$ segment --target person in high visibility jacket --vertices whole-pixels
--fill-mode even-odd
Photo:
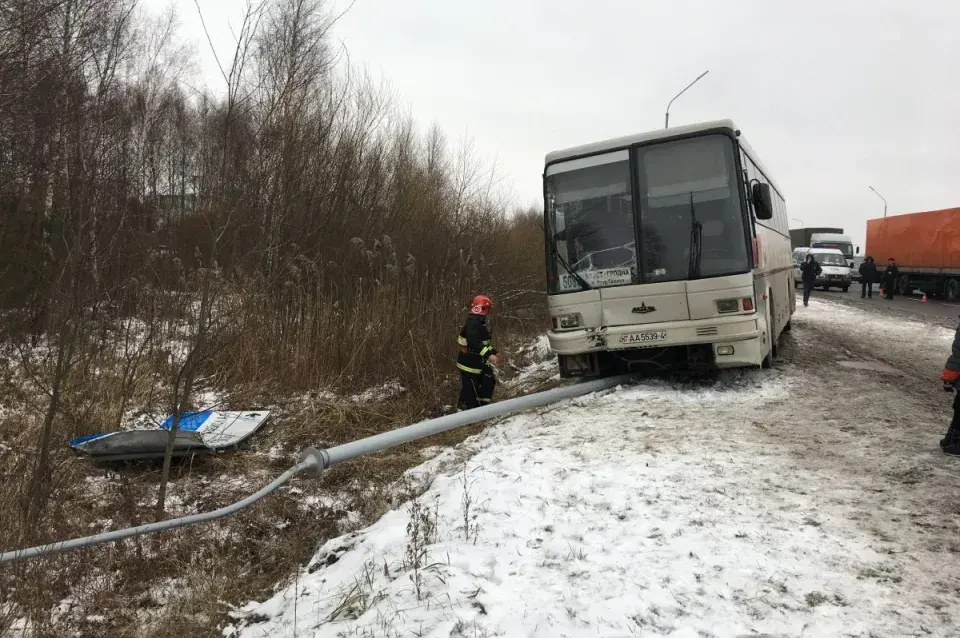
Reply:
[[[458,411],[474,408],[491,402],[496,384],[496,380],[492,366],[498,364],[498,351],[492,344],[492,336],[486,324],[486,319],[492,307],[492,301],[486,295],[477,295],[472,301],[470,311],[465,323],[458,336],[458,347],[457,366],[461,376],[461,388],[458,403]]]

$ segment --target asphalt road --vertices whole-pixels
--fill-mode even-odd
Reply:
[[[920,294],[906,296],[896,295],[892,301],[879,296],[878,287],[875,283],[873,299],[860,299],[861,288],[859,283],[855,282],[846,293],[838,289],[831,289],[827,291],[817,289],[812,293],[812,297],[826,301],[834,301],[860,308],[900,315],[906,315],[924,318],[931,322],[953,328],[957,327],[957,321],[960,316],[960,304],[929,299],[924,303]],[[797,288],[798,297],[802,297],[802,288]]]

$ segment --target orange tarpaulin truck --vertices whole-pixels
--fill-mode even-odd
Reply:
[[[960,208],[891,216],[867,221],[866,254],[873,256],[881,273],[890,257],[895,258],[900,271],[896,290],[901,294],[906,294],[913,289],[921,290],[929,296],[942,298],[951,301],[960,300]]]

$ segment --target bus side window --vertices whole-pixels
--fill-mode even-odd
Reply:
[[[779,231],[781,230],[783,218],[783,212],[781,203],[779,195],[773,190],[772,197],[774,203],[775,213],[775,219],[774,228]]]

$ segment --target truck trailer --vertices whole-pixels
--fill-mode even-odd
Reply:
[[[915,289],[924,292],[927,296],[952,301],[960,301],[960,207],[940,210],[899,215],[867,221],[867,238],[865,254],[872,255],[881,271],[889,258],[895,258],[900,273],[895,287],[900,294],[906,294]]]

